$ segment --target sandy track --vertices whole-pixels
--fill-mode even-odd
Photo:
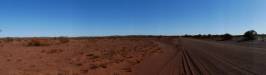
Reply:
[[[213,42],[205,41],[190,39],[183,39],[183,38],[178,40],[172,41],[178,43],[160,42],[161,47],[166,51],[164,54],[159,55],[148,58],[142,63],[137,66],[136,69],[136,75],[265,75],[266,73],[265,71],[266,67],[266,50],[264,49],[258,48],[254,48],[239,46],[221,44]]]

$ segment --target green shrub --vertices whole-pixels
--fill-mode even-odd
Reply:
[[[248,30],[250,31],[245,32],[243,36],[245,38],[243,40],[247,41],[250,40],[256,40],[257,34],[257,32],[253,30]]]
[[[222,38],[221,41],[232,40],[233,36],[231,34],[227,33],[223,35],[222,34]]]

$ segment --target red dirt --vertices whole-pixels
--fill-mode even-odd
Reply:
[[[155,59],[151,60],[144,61],[145,63],[138,65],[137,72],[136,70],[137,75],[265,75],[266,73],[264,70],[266,69],[266,50],[262,48],[256,48],[248,47],[233,45],[220,44],[220,43],[206,41],[191,39],[179,39],[176,47],[172,44],[167,44],[161,43],[163,44],[170,47],[172,45],[173,53],[169,52],[167,56],[167,54],[158,57],[154,57],[154,58]],[[151,63],[153,62],[158,62],[156,63]]]
[[[191,39],[179,38],[174,39],[172,38],[106,38],[96,39],[98,38],[90,39],[70,39],[67,41],[62,43],[57,39],[53,39],[49,38],[48,40],[38,39],[40,43],[45,43],[45,45],[27,45],[31,41],[28,39],[22,39],[9,42],[2,40],[0,46],[0,75],[262,75],[266,74],[265,70],[266,68],[266,50],[261,48],[254,48],[234,45],[224,44],[214,42]]]
[[[132,67],[142,62],[144,57],[158,54],[163,52],[156,42],[159,39],[155,38],[102,38],[96,39],[98,38],[88,39],[69,39],[68,42],[65,38],[63,43],[61,39],[45,38],[34,39],[14,39],[11,41],[7,41],[4,39],[2,39],[0,45],[1,45],[0,50],[0,75],[128,75],[133,73],[133,69]]]

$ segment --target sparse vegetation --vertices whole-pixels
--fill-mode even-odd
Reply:
[[[245,32],[243,36],[243,41],[255,40],[257,37],[257,32],[254,30],[250,30],[246,32]]]
[[[190,38],[198,39],[207,40],[212,40],[223,41],[230,40],[234,40],[239,42],[246,41],[258,40],[265,41],[265,39],[266,35],[264,34],[259,34],[254,30],[248,30],[250,31],[246,31],[243,35],[232,35],[228,33],[222,35],[218,34],[213,35],[211,34],[206,34],[208,35],[204,34],[191,35],[187,34],[186,34],[181,37]]]
[[[14,40],[14,38],[8,37],[3,39],[5,40],[3,41],[8,42],[13,42]]]
[[[144,61],[150,56],[155,56],[169,53],[166,51],[167,46],[173,48],[179,49],[182,47],[174,40],[181,39],[186,42],[186,39],[181,38],[174,36],[170,36],[158,38],[157,36],[148,38],[147,37],[141,38],[142,37],[132,38],[126,37],[100,38],[82,38],[84,39],[76,38],[45,38],[47,37],[41,38],[22,38],[23,41],[18,41],[17,38],[12,38],[14,39],[13,43],[5,43],[3,38],[1,40],[5,46],[2,47],[3,50],[10,51],[8,50],[22,51],[26,54],[34,54],[31,56],[35,58],[31,59],[34,61],[41,61],[45,60],[49,63],[59,63],[57,64],[47,64],[48,66],[52,65],[52,66],[70,65],[70,68],[75,68],[78,73],[87,74],[92,73],[95,71],[102,71],[111,70],[111,72],[117,71],[123,73],[134,73],[135,71],[134,66],[144,64],[148,61]],[[225,34],[221,35],[216,34],[216,35],[211,34],[191,35],[185,35],[184,37],[194,38],[197,37],[197,39],[202,39],[205,41],[209,41],[216,42],[212,40],[229,40],[225,42],[220,43],[231,43],[235,44],[237,42],[231,42],[241,37],[234,35],[234,36],[228,33]],[[4,62],[20,63],[33,63],[26,60],[32,57],[25,56],[17,56],[15,53],[11,55],[6,54],[5,56],[10,57],[5,59],[4,58]],[[33,66],[28,66],[31,68],[35,68],[40,66],[38,64],[43,64],[47,62],[39,62]],[[257,37],[263,38],[262,34]],[[17,48],[8,49],[12,47],[18,47]],[[190,44],[190,40],[188,40],[188,44]],[[219,48],[224,46],[222,44]],[[37,47],[39,46],[46,46],[44,47]],[[205,46],[211,45],[210,43]],[[33,47],[27,47],[31,45]],[[37,50],[39,52],[33,52]],[[246,44],[244,43],[238,43],[241,44]],[[199,40],[195,42],[200,42]],[[15,59],[15,57],[20,57]],[[159,59],[155,57],[154,59]],[[71,43],[68,41],[71,40]],[[61,44],[66,43],[68,44]],[[264,42],[259,42],[262,43]]]
[[[64,44],[69,42],[70,41],[69,38],[65,37],[59,37],[58,39],[61,44]]]
[[[27,46],[48,46],[50,44],[46,43],[45,43],[37,39],[34,39],[30,40],[30,42],[28,42]]]
[[[210,34],[205,35],[207,34],[201,35],[203,34],[193,35],[189,35],[187,34],[182,37],[189,38],[193,38],[200,39],[213,40],[222,41],[229,40],[233,39],[234,36],[228,33],[221,35],[216,35],[218,34],[214,35]]]
[[[222,34],[222,38],[221,41],[232,40],[233,36],[231,34],[227,33],[223,35]]]

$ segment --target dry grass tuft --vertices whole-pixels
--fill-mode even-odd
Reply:
[[[47,46],[50,45],[46,42],[44,42],[40,40],[36,39],[32,39],[32,40],[29,41],[31,42],[28,42],[27,46]]]
[[[60,44],[65,44],[70,42],[70,38],[64,37],[59,37],[55,39],[58,40]]]

